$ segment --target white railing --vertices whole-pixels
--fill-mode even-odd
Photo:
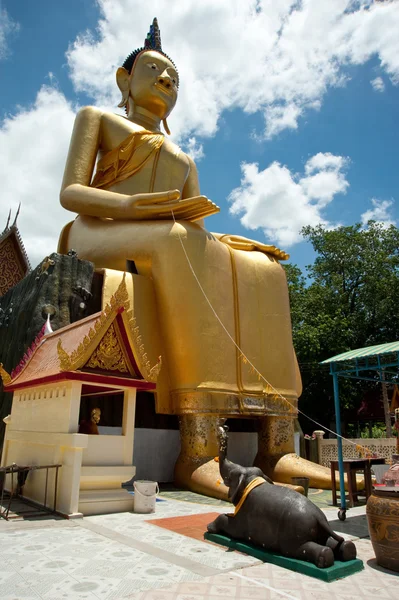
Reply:
[[[343,456],[344,460],[356,459],[362,457],[356,445],[364,447],[381,457],[385,458],[386,462],[389,462],[396,451],[396,438],[358,438],[360,439],[343,440]],[[329,467],[332,460],[338,460],[337,439],[323,439],[324,431],[315,431],[318,451],[318,461],[321,465]]]

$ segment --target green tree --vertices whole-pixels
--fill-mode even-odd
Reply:
[[[328,426],[334,412],[331,376],[328,369],[319,364],[322,360],[348,350],[399,339],[399,230],[391,224],[388,228],[371,220],[365,229],[360,224],[329,230],[320,225],[316,227],[305,227],[302,231],[304,238],[310,241],[316,253],[314,263],[306,267],[306,277],[296,265],[287,265],[286,270],[292,310],[293,338],[303,379],[304,389],[300,404],[301,410]],[[361,398],[364,384],[340,380],[342,402],[345,407],[355,407]],[[302,421],[303,428],[307,431],[312,427],[311,423]]]

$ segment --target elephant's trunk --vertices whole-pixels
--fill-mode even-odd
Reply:
[[[220,426],[218,429],[219,435],[219,464],[220,472],[223,478],[228,475],[226,462],[228,462],[226,456],[227,458],[227,448],[228,442],[227,427]]]

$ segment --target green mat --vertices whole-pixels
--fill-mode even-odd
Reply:
[[[271,552],[265,550],[249,543],[241,542],[220,534],[214,534],[206,532],[204,535],[204,539],[230,548],[254,557],[262,561],[286,568],[292,571],[304,574],[326,582],[329,582],[349,576],[364,569],[363,561],[359,559],[355,559],[347,562],[335,561],[334,565],[330,567],[322,569],[311,563],[287,557]]]

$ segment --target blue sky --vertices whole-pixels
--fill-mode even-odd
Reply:
[[[212,0],[150,0],[144,3],[139,0],[70,0],[66,2],[19,0],[1,1],[0,48],[0,166],[3,218],[22,201],[20,228],[33,265],[55,249],[59,231],[71,216],[59,207],[58,195],[74,114],[80,106],[93,103],[118,113],[118,91],[113,80],[115,68],[131,50],[141,46],[153,16],[159,17],[164,50],[173,57],[180,71],[181,94],[170,123],[174,139],[186,150],[190,148],[196,156],[202,192],[221,207],[221,212],[206,221],[209,230],[246,236],[279,246],[291,253],[291,261],[302,267],[312,260],[312,251],[297,233],[302,225],[323,222],[328,226],[356,223],[370,216],[387,223],[397,223],[399,187],[398,152],[399,62],[399,3],[339,0],[271,1],[220,0],[216,8]]]

